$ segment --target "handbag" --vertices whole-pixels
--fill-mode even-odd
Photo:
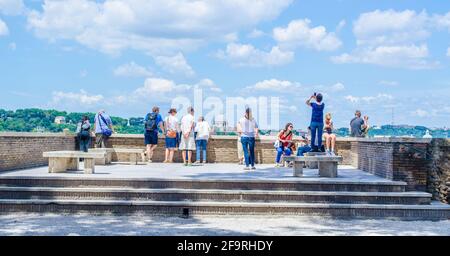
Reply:
[[[177,132],[174,130],[170,130],[166,132],[168,133],[165,135],[169,138],[176,138],[177,136]]]
[[[279,148],[281,146],[281,142],[278,140],[276,140],[274,144],[275,149],[276,148]]]
[[[112,134],[112,130],[107,127],[105,128],[103,127],[102,122],[101,123],[99,119],[99,121],[100,127],[103,135],[107,137],[110,137]],[[99,115],[99,116],[106,125],[107,123],[107,122],[104,117],[100,114]]]

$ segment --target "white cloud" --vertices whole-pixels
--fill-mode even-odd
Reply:
[[[161,78],[148,78],[147,80],[146,78],[144,85],[134,91],[134,94],[138,96],[152,98],[150,97],[155,97],[155,94],[163,94],[171,92],[175,93],[189,89],[190,89],[190,87],[185,85],[178,85],[173,81]]]
[[[450,33],[450,12],[447,13],[443,15],[436,15],[438,14],[433,15],[432,19],[432,23],[439,28],[446,28]]]
[[[124,104],[137,103],[149,101],[160,102],[169,102],[176,97],[181,95],[185,95],[191,91],[193,94],[193,89],[201,89],[207,92],[221,92],[221,90],[212,80],[208,79],[202,79],[197,83],[192,85],[190,84],[178,84],[171,80],[163,78],[147,78],[142,86],[136,89],[129,93],[124,94],[119,96],[113,97],[111,104]]]
[[[387,46],[384,45],[375,47],[359,48],[350,54],[346,53],[338,56],[334,56],[331,58],[333,62],[338,64],[351,63],[356,63],[373,64],[388,67],[416,69],[428,69],[438,67],[440,63],[435,61],[433,62],[428,60],[429,54],[428,48],[426,44],[420,45],[409,45]]]
[[[114,74],[115,76],[124,77],[149,77],[153,75],[151,71],[149,69],[139,65],[134,62],[130,62],[122,65],[118,67],[114,70]]]
[[[252,30],[247,36],[249,38],[258,38],[263,36],[266,34],[263,31],[256,29]]]
[[[397,86],[400,84],[396,81],[389,81],[383,80],[379,82],[380,85],[391,86]]]
[[[360,45],[394,45],[413,42],[417,41],[421,41],[431,35],[427,28],[428,26],[428,14],[424,11],[420,13],[410,10],[398,11],[391,10],[384,11],[376,10],[375,11],[361,14],[358,19],[354,24],[353,32],[357,38],[357,43]]]
[[[401,11],[389,10],[382,11],[377,10],[370,12],[362,13],[354,23],[353,31],[357,41],[357,47],[350,53],[345,53],[331,58],[333,62],[340,64],[347,63],[360,63],[371,64],[389,67],[415,69],[427,69],[439,67],[439,62],[429,60],[429,52],[428,47],[425,41],[431,34],[431,30],[436,24],[425,11],[418,13],[416,11],[408,10]]]
[[[298,112],[298,108],[296,106],[292,105],[286,105],[282,104],[279,106],[280,110],[281,113],[290,114],[297,112]]]
[[[343,84],[339,82],[331,86],[330,90],[334,92],[342,91],[346,89],[345,88],[344,84]]]
[[[87,106],[95,105],[99,103],[103,100],[104,100],[104,96],[102,95],[93,95],[89,94],[84,90],[79,90],[81,91],[77,93],[75,92],[66,92],[56,91],[52,93],[52,103],[53,105],[64,104],[70,104],[89,105]]]
[[[17,15],[21,13],[24,9],[24,4],[22,0],[0,0],[0,14],[9,15]]]
[[[84,69],[85,70],[81,70],[80,73],[80,77],[84,78],[88,76],[88,71]]]
[[[414,111],[411,114],[414,116],[420,117],[424,117],[429,116],[429,113],[426,111],[422,109],[418,109]]]
[[[338,25],[336,29],[336,33],[338,33],[345,27],[347,23],[346,20],[341,20]]]
[[[291,62],[294,57],[294,53],[290,51],[282,51],[278,46],[272,47],[271,52],[266,52],[255,48],[253,45],[247,44],[240,44],[232,43],[227,45],[226,51],[221,50],[220,49],[216,55],[218,58],[226,60],[232,63],[232,65],[237,66],[261,67],[272,66],[279,66],[287,64]]]
[[[187,61],[182,53],[179,53],[173,56],[159,56],[155,57],[155,60],[156,64],[166,71],[173,74],[178,74],[180,73],[185,75],[186,76],[190,77],[195,75],[195,73],[191,66],[187,63]]]
[[[447,56],[450,57],[450,46],[447,50]]]
[[[217,86],[211,79],[202,79],[200,82],[195,85],[194,84],[194,88],[199,89],[210,90],[213,92],[222,92],[222,89]]]
[[[273,34],[274,38],[283,49],[294,49],[298,47],[302,47],[314,49],[318,51],[332,51],[338,49],[342,44],[341,40],[332,32],[328,32],[324,26],[310,27],[311,21],[307,19],[302,20],[294,20],[290,22],[286,28],[278,27],[273,30]]]
[[[292,90],[298,89],[301,86],[297,83],[296,83],[289,81],[283,80],[272,79],[268,80],[264,80],[259,82],[251,86],[246,87],[245,90],[269,91],[274,91],[282,93],[284,92],[287,93],[292,93]]]
[[[5,36],[9,34],[9,30],[5,22],[3,22],[0,18],[0,36]]]
[[[242,29],[252,28],[260,22],[275,19],[293,0],[245,0],[223,1],[158,0],[112,0],[98,1],[76,0],[55,1],[45,0],[43,4],[42,10],[32,10],[28,16],[28,25],[38,36],[52,40],[63,39],[72,39],[88,47],[112,54],[117,54],[126,49],[132,49],[142,51],[155,56],[175,54],[179,51],[187,51],[195,49],[211,41],[226,40],[227,36],[237,32]]]
[[[345,99],[351,103],[357,104],[361,103],[363,104],[367,104],[380,103],[390,101],[394,99],[393,95],[380,93],[381,94],[379,94],[375,96],[363,96],[361,97],[349,95],[344,97]]]

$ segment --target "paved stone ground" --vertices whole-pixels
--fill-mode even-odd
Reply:
[[[52,177],[69,177],[98,178],[148,178],[171,179],[203,179],[234,180],[238,179],[251,180],[294,180],[349,181],[360,181],[387,182],[388,180],[357,169],[351,166],[339,165],[339,176],[336,178],[322,178],[318,176],[318,170],[304,169],[304,177],[293,177],[293,172],[292,168],[276,168],[272,165],[267,164],[261,165],[257,165],[257,170],[253,171],[244,171],[242,166],[235,164],[208,164],[189,167],[186,167],[181,164],[170,164],[153,163],[145,165],[122,165],[116,164],[105,166],[96,166],[96,174],[85,174],[81,171],[71,171],[64,173],[48,173],[48,167],[41,167],[0,173],[0,177],[7,176]]]
[[[196,235],[203,236],[228,235],[244,236],[251,235],[272,235],[281,236],[292,235],[296,236],[309,235],[317,236],[378,235],[395,236],[399,235],[412,236],[422,235],[429,236],[450,236],[450,220],[436,222],[426,221],[365,220],[343,220],[321,217],[310,217],[302,216],[294,217],[272,216],[203,216],[186,219],[175,217],[166,217],[141,215],[119,216],[64,215],[46,214],[13,214],[9,215],[0,215],[0,236],[36,236],[45,235],[68,236],[88,235],[107,236],[117,235],[123,236],[148,235],[152,236],[171,235],[187,236]]]
[[[0,235],[4,236],[17,235],[55,235],[59,236],[74,235],[177,235],[185,236],[190,235],[245,235],[328,235],[332,236],[353,235],[450,235],[450,220],[437,222],[425,221],[366,220],[359,219],[353,220],[334,219],[325,217],[290,216],[198,216],[187,219],[175,217],[150,216],[146,215],[114,216],[101,216],[83,215],[29,214],[14,214],[0,215]],[[133,166],[125,165],[96,166],[96,174],[88,175],[78,172],[73,172],[54,174],[49,174],[46,167],[37,168],[1,173],[0,176],[67,177],[100,178],[150,178],[173,179],[215,179],[234,180],[238,179],[261,180],[313,180],[390,182],[386,180],[348,166],[339,166],[339,178],[319,178],[316,170],[304,169],[304,177],[300,178],[292,177],[292,168],[275,168],[271,165],[258,165],[256,171],[243,171],[242,167],[235,164],[209,164],[202,166],[185,167],[180,164],[168,164],[152,163],[154,164]]]

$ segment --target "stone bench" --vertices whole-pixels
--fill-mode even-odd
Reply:
[[[128,163],[132,165],[137,165],[140,159],[143,161],[145,161],[144,156],[145,149],[139,149],[133,148],[135,149],[123,148],[113,148],[114,153],[118,154],[125,155],[126,163]],[[117,157],[118,159],[120,158],[118,157]]]
[[[101,159],[95,159],[95,165],[108,165],[112,163],[112,154],[114,153],[114,149],[112,148],[93,148],[88,150],[90,151],[88,152],[97,153],[101,153],[105,154],[105,157]]]
[[[341,163],[343,159],[341,156],[291,156],[285,157],[285,161],[291,161],[294,163],[293,166],[294,171],[293,174],[296,177],[301,177],[303,174],[303,166],[305,162],[309,162],[313,161],[318,162],[319,176],[322,177],[327,177],[334,178],[338,175],[337,171],[338,163]]]
[[[318,169],[318,162],[316,161],[308,161],[310,162],[306,162],[306,164],[307,168],[312,169]],[[324,152],[308,152],[304,153],[304,156],[324,156],[327,154]]]
[[[64,172],[68,170],[79,170],[79,159],[82,158],[84,159],[84,173],[91,174],[95,173],[95,159],[105,159],[105,153],[97,152],[95,153],[91,152],[69,151],[54,151],[52,152],[44,152],[42,157],[49,158],[49,173],[57,173]]]

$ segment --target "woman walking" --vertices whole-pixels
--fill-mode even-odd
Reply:
[[[164,163],[173,163],[174,151],[176,150],[177,144],[177,134],[179,129],[178,120],[176,117],[177,111],[173,108],[169,110],[169,116],[166,117],[164,124],[164,130],[166,131],[165,138],[165,143],[166,147],[165,154],[165,158]]]
[[[253,118],[251,109],[247,107],[245,112],[245,116],[240,119],[237,125],[237,130],[241,138],[241,142],[243,147],[244,153],[245,163],[246,167],[243,170],[251,170],[249,169],[255,170],[255,143],[256,139],[255,139],[258,135],[258,125],[255,119]]]

